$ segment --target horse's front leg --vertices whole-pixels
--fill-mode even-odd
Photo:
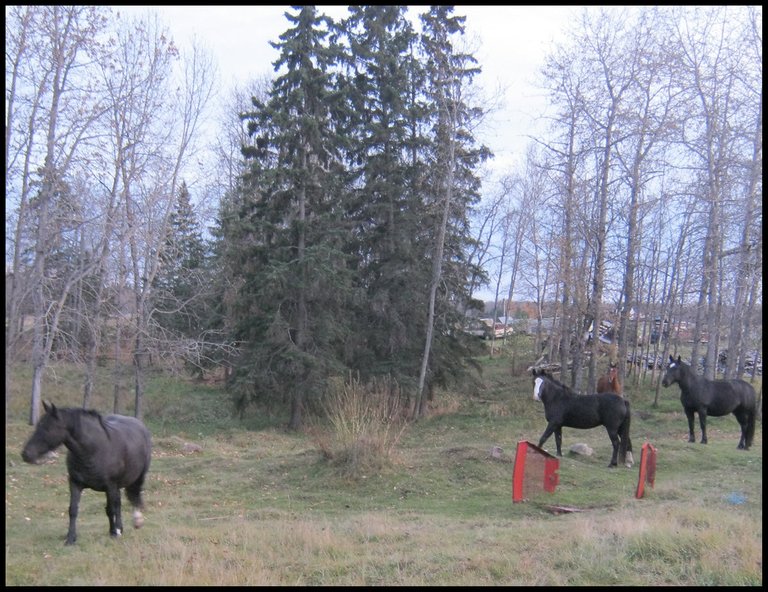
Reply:
[[[554,430],[556,444],[557,454],[558,456],[562,456],[561,448],[562,440],[562,429],[563,428],[559,427]]]
[[[109,486],[106,493],[107,501],[106,508],[106,512],[109,522],[110,527],[109,532],[112,537],[117,537],[121,536],[123,528],[121,517],[121,500],[120,489],[115,486]]]
[[[555,430],[554,426],[550,422],[547,426],[540,438],[538,444],[539,448],[543,448],[543,445],[552,434]]]
[[[687,418],[689,429],[689,437],[688,442],[693,443],[695,442],[694,423],[694,409],[684,408],[685,413]]]
[[[701,435],[701,443],[706,444],[708,443],[707,439],[706,428],[707,413],[706,409],[700,409],[698,413],[699,413],[699,419],[702,437]]]
[[[77,484],[70,479],[69,483],[70,489],[69,520],[69,525],[65,545],[71,545],[75,543],[77,538],[76,527],[76,522],[78,514],[78,509],[82,491],[82,487]]]

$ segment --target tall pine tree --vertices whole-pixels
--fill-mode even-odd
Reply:
[[[265,103],[254,99],[254,109],[245,116],[250,134],[256,138],[255,147],[243,151],[252,163],[244,181],[238,220],[229,228],[240,281],[237,336],[245,345],[238,369],[241,405],[265,393],[275,393],[290,401],[289,429],[300,428],[305,399],[323,392],[326,376],[341,369],[339,362],[347,334],[343,311],[350,283],[343,245],[346,229],[341,225],[345,188],[345,174],[339,158],[340,141],[332,115],[341,108],[334,87],[334,68],[339,54],[327,39],[332,23],[312,6],[300,6],[285,14],[292,26],[272,45],[281,52],[274,66],[278,75]]]
[[[178,195],[176,206],[170,217],[169,229],[160,258],[160,270],[154,281],[154,318],[162,333],[156,337],[166,346],[162,350],[170,353],[172,357],[181,357],[195,374],[202,376],[206,363],[207,335],[213,320],[210,314],[212,295],[206,253],[207,248],[194,210],[190,200],[190,194],[185,182],[182,182]]]
[[[414,133],[414,104],[421,96],[411,91],[415,72],[419,72],[419,66],[412,52],[417,38],[403,6],[350,6],[350,16],[340,24],[340,32],[347,41],[344,74],[346,98],[356,116],[349,130],[352,141],[348,146],[348,165],[355,180],[355,192],[349,203],[348,215],[355,228],[348,246],[355,262],[356,282],[361,297],[353,317],[356,324],[354,356],[348,363],[364,376],[388,374],[404,386],[415,386],[418,358],[418,336],[423,328],[422,302],[425,295],[424,276],[416,271],[424,257],[417,239],[421,225],[421,197],[416,184],[418,156],[414,159],[413,136],[423,131],[418,122]]]

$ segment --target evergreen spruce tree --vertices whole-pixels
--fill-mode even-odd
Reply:
[[[348,230],[342,225],[345,196],[345,173],[340,161],[335,119],[344,120],[338,109],[343,109],[334,86],[334,71],[338,57],[337,49],[327,39],[332,22],[310,6],[293,7],[295,14],[285,14],[292,26],[272,45],[281,52],[273,67],[279,73],[265,102],[254,99],[254,109],[245,116],[250,134],[256,139],[254,148],[243,148],[251,167],[244,179],[237,218],[225,226],[237,272],[238,288],[236,337],[243,343],[243,354],[236,369],[240,407],[263,395],[290,401],[289,429],[299,429],[306,400],[323,392],[327,376],[344,368],[339,362],[346,340],[345,305],[350,281],[343,246]]]
[[[346,98],[357,116],[350,127],[347,160],[350,171],[354,176],[356,190],[349,204],[348,216],[354,228],[348,248],[354,258],[356,284],[360,296],[353,317],[356,324],[354,357],[347,362],[363,376],[389,374],[403,386],[414,385],[417,372],[419,335],[423,329],[423,307],[419,305],[425,298],[425,278],[418,270],[424,254],[417,239],[421,225],[421,197],[416,184],[418,156],[414,159],[413,138],[423,130],[417,121],[414,128],[414,103],[421,95],[412,93],[414,76],[420,69],[413,52],[417,37],[405,15],[406,6],[355,6],[350,8],[350,16],[340,24],[340,33],[348,42],[344,73]]]
[[[207,334],[213,321],[209,309],[212,302],[206,253],[207,249],[196,214],[190,200],[190,193],[184,181],[179,190],[176,206],[170,217],[169,230],[160,258],[161,267],[154,284],[155,321],[164,334],[156,336],[166,345],[163,349],[173,354],[180,354],[189,369],[201,377],[205,367]]]

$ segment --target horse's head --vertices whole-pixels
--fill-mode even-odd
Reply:
[[[543,369],[539,370],[535,368],[532,370],[533,382],[533,399],[537,401],[541,401],[541,391],[544,384],[545,380],[552,377]]]
[[[49,405],[43,402],[45,413],[42,418],[38,421],[35,431],[25,445],[21,454],[24,461],[28,463],[37,463],[45,454],[61,445],[67,437],[68,431],[67,424],[63,415],[52,403]]]
[[[670,361],[666,371],[662,379],[662,386],[668,387],[675,382],[679,382],[683,368],[683,363],[679,354],[677,359],[670,355]]]

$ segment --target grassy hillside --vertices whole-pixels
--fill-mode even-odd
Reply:
[[[762,585],[762,421],[758,425],[753,449],[737,451],[738,425],[734,417],[709,418],[709,445],[689,444],[677,387],[663,390],[660,407],[652,408],[652,390],[628,390],[633,409],[632,437],[637,459],[646,439],[659,449],[656,484],[641,501],[634,498],[638,468],[607,469],[611,446],[604,429],[562,431],[564,450],[581,441],[595,449],[592,457],[563,456],[557,490],[523,503],[511,503],[511,475],[516,443],[524,439],[536,442],[545,426],[542,406],[532,400],[531,377],[513,372],[511,354],[504,354],[482,360],[483,386],[470,392],[438,393],[432,415],[405,428],[388,463],[373,471],[348,476],[324,456],[310,433],[287,433],[281,428],[287,416],[261,411],[241,420],[231,417],[228,397],[220,388],[161,376],[153,377],[148,388],[145,417],[155,439],[153,462],[145,492],[145,526],[116,540],[109,539],[104,495],[86,489],[81,500],[77,545],[65,548],[68,496],[64,448],[52,463],[35,466],[23,464],[19,452],[29,434],[24,399],[30,388],[21,368],[11,400],[11,418],[6,431],[6,585]],[[80,404],[78,377],[73,368],[57,368],[44,384],[44,398],[62,406]],[[111,388],[104,375],[94,407],[104,411],[111,409]],[[552,514],[551,504],[578,508],[579,512]],[[130,523],[130,508],[124,499],[123,520]],[[129,394],[124,394],[124,411],[130,413]],[[489,454],[493,446],[503,449],[499,456]],[[544,447],[554,453],[554,437]]]

